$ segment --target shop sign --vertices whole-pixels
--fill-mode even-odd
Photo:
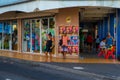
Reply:
[[[71,23],[71,17],[70,16],[66,18],[66,22],[69,23]]]

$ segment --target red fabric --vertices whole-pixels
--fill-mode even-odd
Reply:
[[[98,56],[99,57],[103,55],[104,57],[105,51],[100,49],[100,53],[99,51]]]
[[[108,50],[106,56],[105,54],[105,59],[108,59],[111,55],[114,60],[115,58],[115,57],[112,50]]]
[[[92,36],[90,34],[87,38],[87,42],[92,43],[93,41]]]

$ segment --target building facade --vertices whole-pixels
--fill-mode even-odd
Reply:
[[[9,3],[11,4],[5,4],[0,6],[0,54],[1,56],[5,56],[19,58],[29,59],[30,56],[39,56],[44,55],[45,44],[47,39],[47,34],[51,33],[54,40],[55,48],[53,51],[53,56],[57,57],[61,56],[61,49],[59,45],[59,40],[61,39],[62,35],[66,34],[68,36],[69,40],[67,43],[67,50],[68,48],[67,55],[69,57],[74,57],[72,56],[78,57],[80,53],[80,46],[79,44],[81,43],[80,36],[81,35],[80,30],[82,27],[86,32],[90,31],[91,32],[95,32],[92,34],[96,37],[95,35],[99,35],[100,39],[104,38],[107,34],[109,31],[115,40],[116,52],[116,56],[117,58],[120,54],[120,45],[119,47],[120,38],[119,40],[120,32],[119,34],[120,27],[119,23],[120,19],[120,9],[119,11],[120,5],[119,7],[120,2],[116,0],[114,1],[99,1],[95,0],[91,1],[86,0],[82,1],[54,1],[46,0],[48,1],[40,0],[24,0],[20,2],[16,1],[12,2]],[[87,25],[87,29],[85,28]]]

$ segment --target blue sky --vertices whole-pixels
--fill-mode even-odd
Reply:
[[[26,0],[0,0],[0,6],[2,6],[15,3],[24,1],[28,1]]]

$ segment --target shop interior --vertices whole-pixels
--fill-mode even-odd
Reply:
[[[81,9],[80,7],[79,16],[79,26],[80,24],[79,31],[79,38],[80,36],[79,42],[80,40],[79,49],[80,57],[94,58],[98,57],[97,58],[99,57],[97,56],[99,52],[97,51],[96,46],[96,45],[95,41],[97,36],[98,34],[100,38],[100,42],[102,39],[104,34],[104,37],[106,37],[108,32],[110,32],[110,24],[111,26],[110,19],[110,14],[114,14],[114,16],[116,16],[116,9],[111,8],[99,7],[82,7]],[[106,24],[108,27],[108,31],[105,33],[99,34],[98,27],[99,25],[98,24],[99,22],[103,22],[106,17],[108,20],[107,24]],[[89,34],[92,36],[93,42],[91,45],[91,49],[87,44],[86,39],[88,35]],[[114,23],[113,27],[114,25],[114,31],[113,35],[112,35],[115,40],[116,27],[115,29],[115,25],[116,26],[114,21],[117,19],[115,17],[113,22]]]

